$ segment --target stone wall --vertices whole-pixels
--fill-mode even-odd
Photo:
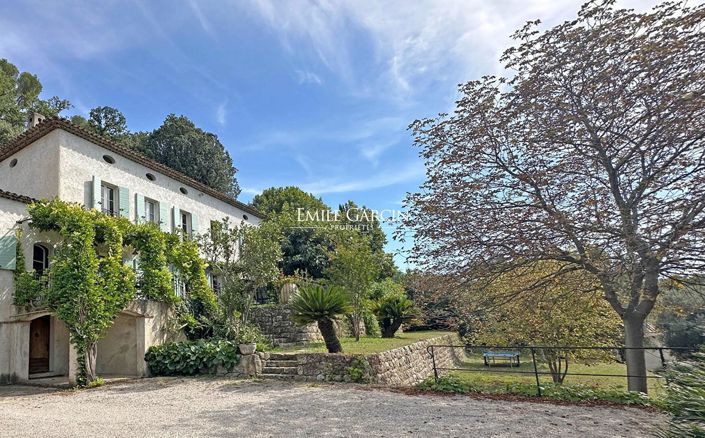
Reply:
[[[295,324],[291,319],[292,310],[290,306],[286,304],[279,305],[268,305],[254,306],[251,312],[250,321],[254,324],[259,327],[263,334],[270,338],[275,346],[287,346],[312,342],[324,341],[315,323],[304,327]]]
[[[433,361],[427,348],[432,345],[460,345],[460,341],[457,335],[451,334],[416,342],[407,346],[371,355],[352,355],[317,353],[291,354],[298,361],[298,377],[307,380],[343,382],[356,382],[378,384],[394,386],[408,386],[416,384],[433,375]],[[462,347],[455,348],[435,347],[434,352],[437,367],[444,368],[451,367],[465,356]]]
[[[323,338],[315,322],[306,326],[299,326],[291,320],[292,310],[290,304],[269,304],[262,305],[254,306],[251,311],[250,321],[258,327],[265,336],[269,337],[272,341],[274,346],[279,346],[284,347],[305,344],[311,342],[323,342]],[[336,322],[336,330],[339,337],[343,337],[352,335],[347,331],[345,322]],[[364,336],[365,332],[363,327],[362,335]]]

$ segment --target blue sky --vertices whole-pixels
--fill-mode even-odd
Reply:
[[[130,130],[152,130],[170,113],[185,114],[204,129],[216,133],[234,158],[244,202],[267,187],[295,185],[320,196],[332,207],[351,199],[375,209],[399,209],[406,192],[414,191],[423,180],[424,168],[406,128],[413,120],[453,109],[457,84],[487,74],[502,73],[498,59],[503,49],[511,45],[510,34],[527,20],[540,18],[546,27],[575,16],[583,0],[347,1],[199,1],[83,2],[9,1],[0,3],[0,54],[23,70],[37,74],[44,85],[44,96],[58,95],[71,101],[75,106],[68,114],[87,114],[92,106],[115,106],[126,115]],[[651,0],[619,1],[620,6],[644,8],[657,3]],[[388,250],[398,250],[400,245],[391,241]]]

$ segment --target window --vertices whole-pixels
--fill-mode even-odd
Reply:
[[[102,209],[103,213],[107,214],[111,216],[117,216],[119,213],[118,199],[117,192],[117,188],[106,184],[102,184],[101,187],[102,191],[101,196],[101,201]]]
[[[32,265],[33,269],[38,275],[42,275],[49,266],[49,252],[47,247],[41,244],[35,244],[33,248],[33,261]]]
[[[216,275],[212,275],[211,279],[213,292],[217,295],[219,295],[221,290],[221,281],[220,277]]]
[[[158,224],[160,220],[159,215],[159,205],[157,201],[150,199],[145,198],[145,219],[147,222],[156,223]]]
[[[181,211],[181,218],[180,227],[183,233],[188,236],[191,236],[192,228],[192,221],[191,214],[187,212],[183,211]]]

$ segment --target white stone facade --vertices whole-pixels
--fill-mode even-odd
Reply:
[[[22,228],[24,235],[22,244],[27,270],[32,269],[34,243],[40,243],[48,248],[50,255],[59,238],[50,234],[36,234],[22,221],[27,218],[27,198],[13,196],[17,194],[36,199],[60,199],[81,204],[86,207],[105,210],[106,196],[111,199],[105,187],[113,189],[112,198],[115,213],[127,217],[133,222],[156,221],[162,230],[170,232],[180,230],[184,216],[187,220],[187,231],[198,235],[208,230],[212,222],[228,218],[233,225],[257,225],[262,220],[253,209],[134,153],[91,136],[67,122],[54,120],[51,124],[32,128],[25,137],[30,140],[12,149],[13,143],[0,151],[0,384],[30,379],[30,325],[42,318],[44,325],[49,327],[49,372],[43,374],[66,375],[70,373],[71,354],[66,327],[56,317],[45,312],[23,313],[13,305],[14,288],[12,250],[9,246],[18,228]],[[144,376],[147,370],[143,357],[147,348],[172,336],[166,329],[169,309],[157,303],[136,302],[119,315],[114,325],[98,345],[98,373]],[[153,203],[151,216],[146,199]]]

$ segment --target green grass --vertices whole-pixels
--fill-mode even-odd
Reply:
[[[435,331],[420,331],[416,332],[407,332],[392,338],[383,338],[361,337],[359,341],[349,337],[341,338],[340,340],[345,354],[373,354],[405,346],[421,340],[452,334],[451,332]],[[272,349],[275,352],[319,353],[327,352],[324,342],[316,342],[304,346],[300,346],[283,349],[279,348]]]
[[[520,367],[496,366],[488,367],[484,365],[481,354],[473,354],[459,367],[465,370],[452,370],[447,377],[443,377],[436,383],[432,378],[424,382],[418,387],[424,390],[443,392],[466,393],[509,394],[532,397],[536,396],[536,378],[530,356],[522,355],[522,363]],[[637,393],[628,393],[626,377],[584,376],[567,375],[562,385],[554,385],[550,375],[540,375],[539,380],[544,397],[569,401],[593,401],[598,400],[616,403],[660,406],[664,390],[661,379],[649,379],[649,396]],[[601,362],[592,364],[574,363],[569,364],[569,373],[626,375],[626,365],[615,362]],[[548,372],[548,366],[539,361],[538,368],[539,372]],[[526,372],[520,374],[515,371]]]
[[[518,383],[536,385],[531,358],[522,355],[523,360],[519,368],[515,367],[511,368],[505,366],[489,367],[484,366],[481,355],[471,355],[464,363],[462,368],[475,371],[454,371],[453,374],[458,376],[465,380],[490,387],[495,386],[501,387]],[[608,388],[626,391],[627,387],[627,381],[626,377],[578,376],[567,375],[564,383],[591,387]],[[574,363],[569,364],[569,373],[626,375],[626,365],[615,362],[607,363],[588,364]],[[663,386],[660,379],[648,379],[649,392],[656,395],[662,394]],[[539,380],[542,385],[548,385],[552,383],[551,375],[540,375]],[[548,366],[539,361],[538,368],[539,372],[548,372]],[[533,374],[515,374],[509,372],[517,370]]]

